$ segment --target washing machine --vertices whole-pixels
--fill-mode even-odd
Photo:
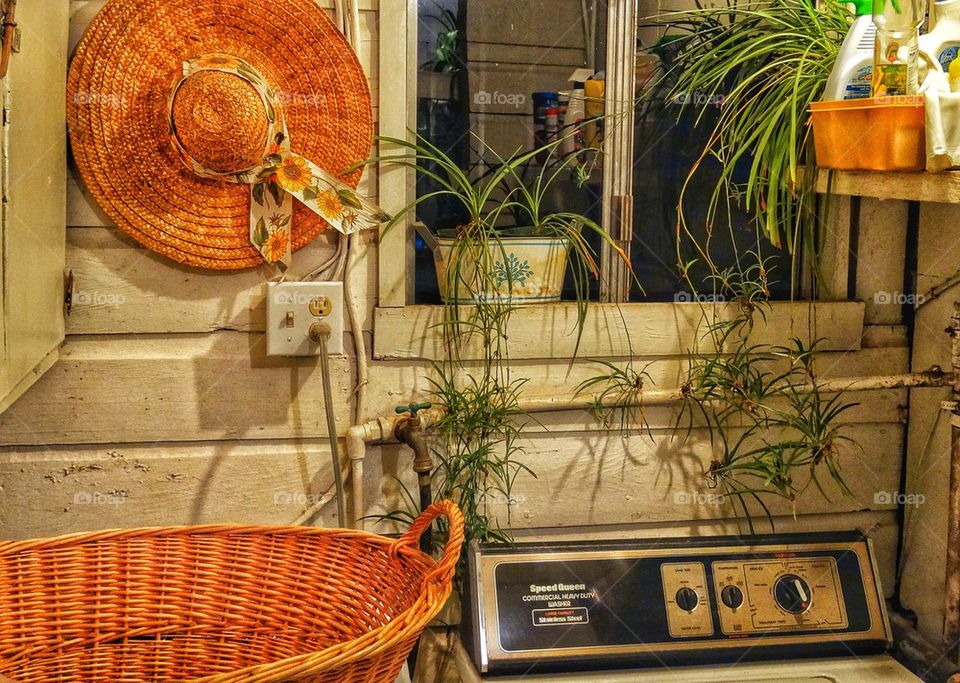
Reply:
[[[858,532],[823,533],[556,543],[524,542],[509,546],[473,544],[469,550],[469,569],[464,611],[463,637],[456,651],[461,678],[468,683],[575,681],[611,683],[642,681],[754,681],[915,682],[920,680],[886,654],[892,639],[871,542]]]

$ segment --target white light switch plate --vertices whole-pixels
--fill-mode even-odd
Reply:
[[[266,301],[266,339],[268,356],[320,356],[320,345],[310,339],[309,332],[311,325],[318,322],[326,322],[332,330],[328,341],[328,353],[333,354],[343,354],[343,282],[282,282],[278,283],[268,283]]]

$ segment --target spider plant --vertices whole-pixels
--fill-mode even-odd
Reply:
[[[770,305],[765,295],[768,274],[762,262],[740,270],[733,268],[717,273],[711,280],[718,300],[729,302],[719,307],[701,305],[699,341],[708,348],[693,351],[679,389],[679,406],[673,431],[683,440],[698,439],[705,429],[713,454],[704,475],[708,486],[719,488],[730,500],[737,515],[745,519],[750,531],[755,531],[753,516],[758,509],[773,524],[768,501],[775,497],[792,501],[812,487],[829,500],[831,487],[846,496],[851,492],[843,478],[841,464],[844,454],[857,446],[844,431],[843,414],[857,404],[847,402],[842,393],[826,395],[820,390],[815,369],[818,342],[807,344],[796,338],[787,346],[751,343],[750,336],[758,321],[765,320]],[[643,425],[643,387],[649,379],[646,367],[638,371],[631,360],[625,367],[603,361],[604,370],[580,385],[581,392],[594,392],[594,409],[609,420],[611,403],[620,411],[632,410],[634,423],[621,422],[621,429]]]
[[[749,336],[757,317],[765,318],[769,303],[759,297],[757,285],[743,284],[742,276],[731,278],[728,272],[724,293],[740,292],[732,300],[736,314],[730,319],[714,318],[706,323],[704,338],[717,352],[693,354],[681,393],[682,405],[677,420],[677,428],[686,418],[686,435],[689,439],[695,426],[706,425],[715,455],[707,471],[708,484],[721,487],[754,531],[749,502],[757,504],[773,526],[766,500],[772,495],[793,501],[812,484],[829,500],[822,478],[824,472],[842,494],[850,495],[839,465],[842,446],[856,446],[844,432],[841,415],[857,404],[847,402],[842,393],[825,396],[818,386],[814,367],[818,342],[807,344],[795,337],[789,346],[750,343]]]
[[[816,214],[813,141],[807,122],[810,103],[820,98],[852,19],[849,9],[835,0],[813,3],[808,0],[728,0],[720,6],[708,6],[698,1],[694,9],[665,13],[658,19],[671,34],[672,61],[669,75],[675,101],[695,101],[683,94],[704,93],[724,99],[700,158],[692,166],[680,195],[677,231],[678,261],[681,241],[688,239],[715,273],[708,244],[696,244],[683,205],[693,177],[709,168],[716,169],[716,178],[706,216],[708,234],[729,216],[734,204],[747,211],[758,233],[778,247],[784,243],[796,262],[802,244],[814,255]],[[706,121],[706,107],[695,114],[698,122]],[[810,173],[800,172],[805,163]]]
[[[590,403],[590,410],[605,428],[609,429],[614,426],[614,414],[619,417],[618,428],[621,433],[635,429],[645,430],[652,437],[644,412],[643,389],[652,379],[647,369],[653,363],[649,363],[638,369],[633,365],[635,360],[631,359],[622,367],[606,360],[597,360],[591,361],[600,366],[597,374],[582,381],[577,387],[576,395],[581,396],[597,390]]]
[[[591,232],[617,249],[605,229],[585,215],[549,208],[546,191],[565,172],[574,172],[565,160],[557,160],[556,151],[562,140],[503,158],[487,147],[488,157],[497,160],[490,170],[472,180],[447,153],[420,136],[413,141],[384,137],[398,152],[367,163],[385,161],[414,171],[433,180],[437,188],[413,200],[388,222],[384,230],[390,230],[425,201],[435,197],[450,197],[463,207],[467,220],[455,230],[449,253],[443,257],[447,297],[439,327],[445,356],[434,367],[432,398],[446,409],[438,428],[439,442],[435,451],[439,465],[434,474],[435,495],[454,499],[464,512],[467,539],[504,542],[509,536],[488,513],[491,499],[510,501],[515,478],[532,472],[521,462],[524,419],[520,401],[524,380],[511,376],[508,324],[517,305],[512,300],[512,270],[504,270],[510,237],[504,228],[511,213],[520,216],[519,224],[536,234],[557,237],[568,245],[578,313],[577,345],[585,322],[590,277],[599,276],[595,256],[583,233]],[[523,172],[538,156],[548,160],[530,180]],[[400,519],[405,513],[395,511],[388,519]],[[506,292],[500,287],[503,276],[507,281]]]
[[[447,447],[438,453],[440,464],[435,476],[435,488],[445,497],[454,500],[464,514],[466,535],[477,540],[507,542],[509,536],[488,518],[486,511],[490,501],[511,501],[515,481],[520,474],[537,475],[519,460],[523,453],[521,438],[523,423],[515,419],[521,414],[518,407],[520,391],[526,380],[511,379],[506,387],[495,381],[489,381],[481,372],[457,382],[440,368],[439,379],[434,380],[434,396],[443,402],[446,412],[439,425],[439,432]]]
[[[790,345],[751,350],[747,371],[755,380],[753,392],[744,392],[736,380],[730,381],[722,375],[708,376],[714,382],[710,398],[716,404],[709,409],[701,407],[713,432],[722,430],[725,435],[719,455],[711,463],[708,474],[711,485],[723,488],[753,527],[748,501],[755,501],[773,524],[765,499],[772,495],[793,501],[812,485],[829,501],[829,493],[822,480],[825,475],[843,495],[852,495],[842,475],[840,460],[843,445],[857,446],[843,431],[843,426],[839,421],[843,413],[857,405],[845,401],[841,393],[828,398],[818,388],[812,364],[816,343],[807,347],[797,338]],[[788,370],[778,373],[769,369],[778,360],[787,360]],[[761,362],[767,367],[757,368]]]
[[[440,12],[423,16],[422,19],[429,19],[435,21],[439,26],[433,51],[432,58],[420,66],[423,71],[450,73],[457,72],[462,64],[459,53],[460,30],[457,15],[451,10],[441,7],[438,3],[434,3]]]

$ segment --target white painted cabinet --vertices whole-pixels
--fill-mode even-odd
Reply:
[[[68,3],[62,0],[22,0],[17,4],[16,19],[20,29],[20,51],[12,55],[8,75],[1,83],[3,102],[3,122],[0,146],[0,188],[3,192],[0,207],[0,310],[0,411],[7,409],[56,359],[64,335],[65,193],[66,167],[65,83],[67,67]]]

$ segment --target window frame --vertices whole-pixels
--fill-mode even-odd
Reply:
[[[629,270],[609,245],[604,245],[600,265],[607,275],[599,302],[590,303],[585,338],[576,352],[579,357],[610,358],[629,356],[635,352],[651,355],[687,354],[697,339],[689,334],[689,318],[703,314],[700,303],[629,302]],[[379,296],[374,312],[374,358],[384,360],[438,360],[435,322],[442,306],[413,305],[415,260],[412,222],[406,220],[380,236],[377,272]],[[418,0],[379,0],[379,99],[380,135],[409,140],[416,125]],[[832,331],[826,350],[858,350],[864,323],[864,303],[855,301],[803,301],[771,302],[771,319],[759,327],[759,337],[783,335],[786,329],[805,333],[810,323]],[[636,64],[636,34],[639,17],[637,0],[608,0],[606,75],[606,111],[616,116],[631,117],[635,85],[635,70],[626,66]],[[610,163],[604,164],[602,211],[604,222],[619,247],[629,256],[633,232],[633,125],[611,127],[607,140]],[[524,305],[515,328],[521,337],[523,328],[537,330],[537,340],[573,337],[569,323],[573,303]],[[387,212],[399,212],[415,198],[415,180],[413,170],[383,162],[377,166],[379,202]],[[548,347],[520,355],[526,358],[572,358],[573,350],[569,343],[553,341]],[[382,158],[399,152],[395,145],[380,141],[377,152]],[[382,78],[385,73],[404,77]]]

